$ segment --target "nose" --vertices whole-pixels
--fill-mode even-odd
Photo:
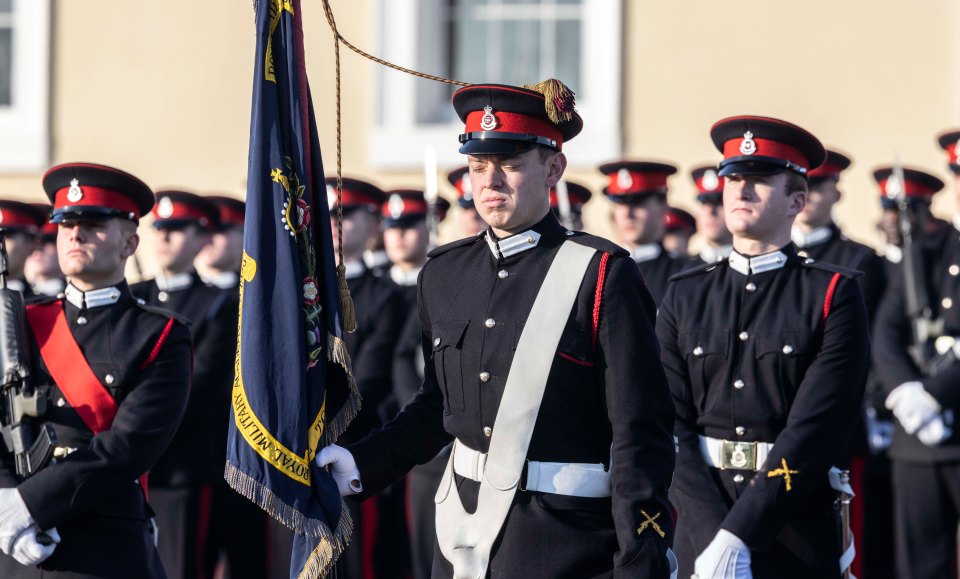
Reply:
[[[482,188],[487,189],[498,189],[502,184],[502,180],[503,174],[501,168],[495,163],[488,163],[482,174],[481,183]]]

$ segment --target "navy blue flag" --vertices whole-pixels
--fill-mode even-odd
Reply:
[[[239,338],[232,395],[233,419],[230,426],[225,476],[230,485],[296,533],[290,577],[312,578],[326,575],[347,543],[353,525],[331,476],[313,462],[318,449],[335,442],[359,409],[359,396],[352,380],[349,358],[345,347],[324,175],[305,67],[300,0],[256,0],[257,41],[254,75],[243,257],[241,273]]]

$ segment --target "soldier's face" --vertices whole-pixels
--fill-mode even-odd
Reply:
[[[210,241],[210,235],[202,231],[195,225],[190,224],[180,228],[173,229],[169,228],[154,229],[156,251],[159,264],[165,273],[179,273],[191,271],[194,259]]]
[[[242,259],[243,243],[243,230],[239,227],[231,227],[223,231],[218,231],[212,234],[210,243],[201,250],[196,259],[203,266],[221,271],[239,271]]]
[[[613,224],[618,240],[622,243],[638,245],[662,241],[665,229],[664,218],[667,207],[665,199],[658,195],[648,195],[640,200],[629,203],[620,203],[614,204],[612,215]]]
[[[377,219],[369,212],[362,208],[358,208],[345,213],[342,222],[342,246],[345,259],[354,259],[361,258],[371,238],[377,235]],[[337,229],[336,215],[331,215],[331,227],[334,249],[336,253],[340,242]]]
[[[666,233],[663,238],[663,246],[666,251],[674,255],[678,255],[682,256],[688,253],[690,234],[683,232],[677,231]]]
[[[700,203],[697,207],[695,216],[697,225],[697,233],[711,244],[716,246],[729,244],[731,240],[731,234],[727,228],[722,205],[714,203]]]
[[[27,258],[24,268],[24,275],[30,283],[63,277],[60,269],[56,243],[44,242]]]
[[[383,234],[384,248],[389,258],[392,263],[414,264],[418,265],[426,261],[427,248],[429,237],[425,221],[419,221],[410,227],[390,227],[385,229]]]
[[[811,227],[821,227],[830,223],[832,208],[839,200],[841,195],[837,185],[837,178],[828,178],[811,184],[807,197],[807,202],[803,210],[797,217],[797,221]]]
[[[475,208],[461,208],[458,213],[458,218],[463,237],[470,237],[475,236],[488,226],[480,216],[478,212]]]
[[[38,248],[38,241],[35,235],[20,231],[6,233],[5,240],[8,258],[8,268],[10,276],[14,278],[22,278],[25,264],[28,257]]]
[[[59,224],[57,243],[57,251],[60,269],[81,289],[89,289],[81,287],[77,282],[83,282],[95,288],[101,283],[115,283],[123,277],[123,269],[127,258],[134,254],[139,242],[135,224],[118,218],[104,221],[65,221]]]
[[[537,223],[549,210],[549,199],[548,192],[560,179],[566,166],[566,157],[560,152],[543,152],[537,147],[524,153],[510,156],[492,155],[468,156],[469,172],[475,206],[481,218],[492,227],[497,235],[502,236],[520,232]]]
[[[772,242],[789,235],[789,231],[796,216],[803,209],[807,196],[803,191],[787,192],[788,177],[784,171],[773,175],[734,175],[726,177],[723,197],[726,222],[728,228],[734,237],[764,242]]]

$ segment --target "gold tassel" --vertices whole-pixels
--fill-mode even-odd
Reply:
[[[572,120],[575,112],[575,93],[560,81],[556,79],[548,79],[533,85],[523,85],[523,88],[542,94],[545,99],[545,110],[549,119],[556,124]]]
[[[346,279],[346,270],[345,265],[341,262],[337,268],[338,281],[342,318],[345,332],[350,333],[356,331],[357,327],[355,308]]]

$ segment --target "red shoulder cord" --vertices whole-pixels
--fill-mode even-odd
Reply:
[[[596,343],[598,336],[599,328],[600,314],[602,303],[603,289],[605,281],[606,270],[609,258],[609,253],[603,253],[601,256],[595,291],[595,296],[592,319],[592,330],[591,351],[595,350]]]
[[[831,280],[826,293],[823,306],[823,311],[822,322],[825,324],[830,311],[836,288],[842,276],[840,273],[835,273]]]

